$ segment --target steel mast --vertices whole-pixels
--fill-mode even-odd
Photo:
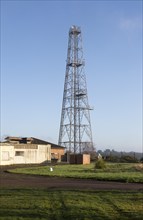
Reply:
[[[59,145],[66,147],[68,151],[75,153],[82,153],[85,149],[93,147],[92,135],[89,110],[91,110],[88,103],[88,97],[87,92],[86,79],[84,71],[84,62],[83,57],[82,42],[81,31],[80,27],[72,26],[69,31],[68,48],[67,54],[66,69],[64,88],[61,118],[59,136]]]

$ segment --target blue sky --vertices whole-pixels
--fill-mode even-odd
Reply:
[[[108,148],[121,151],[142,151],[142,30],[142,1],[137,0],[133,1],[26,1],[1,1],[1,136],[9,135],[16,136],[31,136],[47,140],[56,143],[58,142],[65,72],[67,55],[68,35],[69,28],[74,24],[81,27],[83,41],[83,46],[89,103],[95,109],[91,113],[91,119],[93,138],[94,143],[97,150],[103,150]]]

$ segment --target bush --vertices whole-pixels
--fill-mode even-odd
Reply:
[[[98,159],[95,163],[95,169],[104,169],[106,166],[105,161],[102,159]]]

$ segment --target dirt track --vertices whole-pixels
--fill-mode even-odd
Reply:
[[[143,184],[135,183],[127,183],[113,182],[90,180],[84,179],[86,180],[80,179],[67,178],[51,177],[33,175],[13,174],[6,172],[6,167],[2,167],[0,170],[0,187],[3,188],[34,188],[61,189],[70,189],[95,190],[143,190]]]

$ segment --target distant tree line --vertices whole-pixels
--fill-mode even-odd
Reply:
[[[120,152],[113,150],[107,149],[103,151],[101,150],[96,151],[94,147],[94,149],[87,150],[82,153],[89,153],[91,157],[91,161],[93,161],[97,160],[99,155],[103,156],[102,157],[105,161],[114,162],[143,162],[143,153],[134,152],[130,151],[132,152],[126,152],[122,151]]]
[[[100,154],[105,161],[114,162],[143,162],[143,153],[133,152],[122,152],[124,151],[119,152],[114,150],[107,149],[103,151],[101,150],[99,150],[95,153],[98,155]]]

